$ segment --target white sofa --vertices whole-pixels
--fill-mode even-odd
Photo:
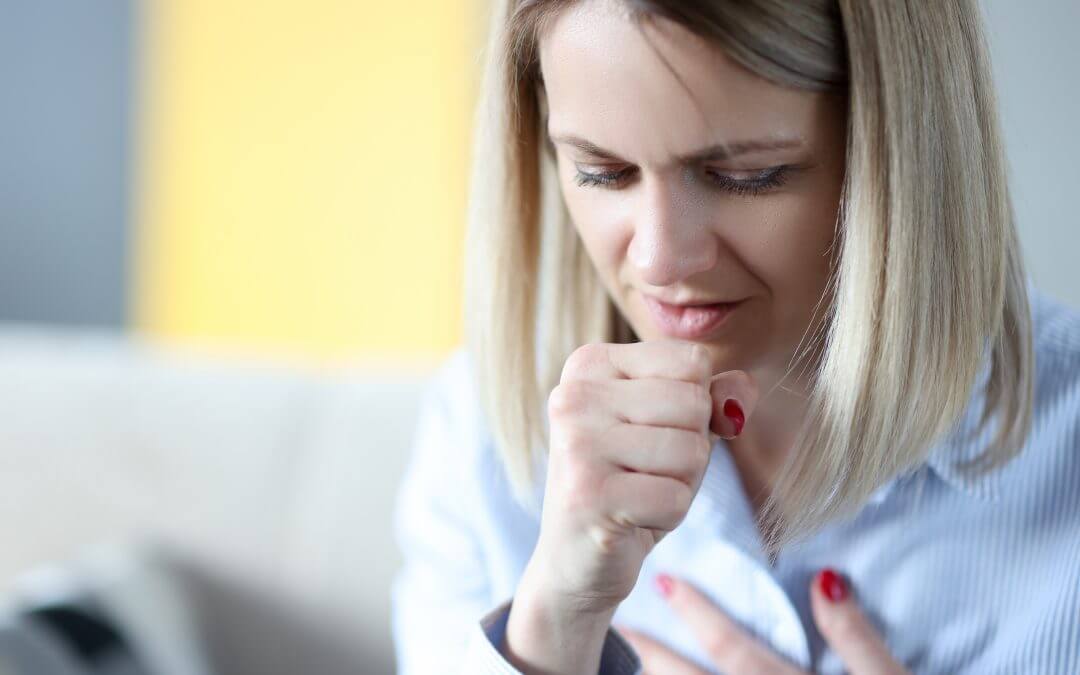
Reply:
[[[393,499],[408,456],[419,394],[439,360],[393,364],[355,361],[334,370],[237,358],[195,349],[164,349],[128,336],[93,331],[0,324],[0,528],[6,535],[0,551],[0,593],[30,569],[78,557],[89,546],[104,541],[151,540],[167,547],[178,562],[184,590],[194,609],[200,639],[214,672],[231,675],[393,673],[393,655],[389,627],[389,583],[400,559],[390,531]]]

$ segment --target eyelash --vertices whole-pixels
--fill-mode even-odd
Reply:
[[[710,177],[715,185],[725,191],[742,196],[749,195],[753,196],[778,187],[786,182],[791,167],[786,164],[762,171],[758,178],[750,180],[741,180],[733,179],[724,175],[709,172]],[[608,188],[614,188],[620,182],[629,175],[632,169],[628,167],[619,171],[598,173],[589,173],[578,170],[575,179],[578,186],[592,186]]]

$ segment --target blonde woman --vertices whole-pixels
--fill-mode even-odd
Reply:
[[[591,673],[1080,673],[1080,316],[1035,290],[1024,270],[1011,204],[979,9],[974,0],[500,0],[495,7],[478,125],[467,259],[467,347],[447,362],[428,391],[394,522],[406,562],[393,587],[394,627],[400,673]]]

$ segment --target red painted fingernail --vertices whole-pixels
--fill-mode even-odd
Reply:
[[[731,419],[734,425],[735,429],[734,435],[736,436],[741,432],[745,419],[743,411],[738,402],[734,399],[728,398],[723,405],[723,411],[724,415]]]
[[[672,578],[668,574],[660,573],[655,578],[655,584],[660,593],[666,598],[670,596],[673,590],[674,583]]]
[[[826,598],[835,603],[839,602],[845,599],[847,595],[847,588],[841,576],[831,568],[824,568],[819,575],[819,587]]]

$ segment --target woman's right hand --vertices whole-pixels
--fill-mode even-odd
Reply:
[[[736,435],[735,423],[723,413],[726,400],[735,399],[747,420],[757,400],[757,386],[745,371],[729,371],[714,377],[708,350],[693,342],[667,340],[621,344],[589,344],[576,349],[566,362],[559,383],[549,398],[550,443],[547,478],[539,538],[518,589],[507,628],[507,638],[516,654],[534,651],[525,645],[530,623],[536,631],[560,632],[562,646],[579,641],[583,650],[595,650],[597,630],[601,638],[617,605],[630,593],[636,583],[644,558],[662,538],[683,520],[700,485],[710,457],[714,433],[728,439]]]

